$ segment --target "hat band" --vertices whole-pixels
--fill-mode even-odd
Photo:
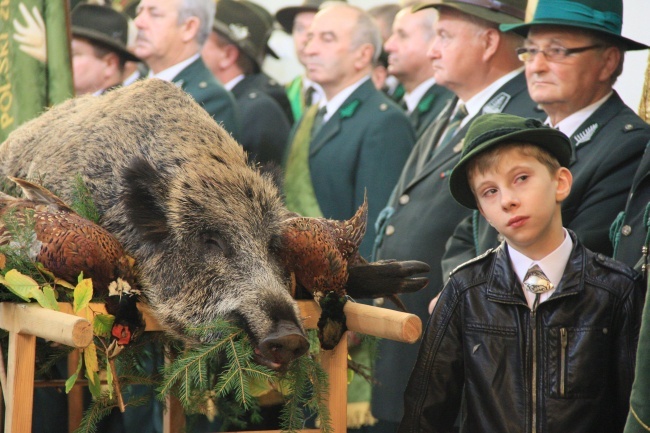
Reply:
[[[509,5],[497,0],[455,0],[456,3],[462,3],[470,5],[477,6],[497,12],[503,13],[514,17],[523,20],[525,17],[525,10]]]
[[[560,0],[551,2],[539,2],[532,21],[550,19],[560,19],[570,21],[576,21],[601,27],[606,31],[614,34],[621,35],[622,23],[622,16],[614,12],[601,11],[580,3],[573,1]]]

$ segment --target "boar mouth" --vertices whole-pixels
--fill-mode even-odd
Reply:
[[[269,333],[260,343],[255,349],[255,359],[258,363],[276,371],[280,371],[285,370],[292,361],[304,355],[309,350],[309,344],[302,330],[294,323],[287,320],[281,320],[277,324],[273,332]]]

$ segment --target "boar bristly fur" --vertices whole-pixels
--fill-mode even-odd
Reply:
[[[136,261],[146,300],[155,316],[171,333],[193,343],[186,330],[205,327],[218,318],[236,321],[248,332],[257,350],[272,366],[282,365],[305,352],[307,345],[297,306],[289,292],[289,277],[278,259],[280,223],[288,216],[274,183],[248,164],[242,148],[198,105],[174,85],[153,78],[96,97],[81,97],[59,105],[14,131],[0,147],[0,169],[2,174],[38,180],[66,200],[70,200],[74,187],[73,179],[78,172],[90,190],[101,217],[100,224],[114,234]],[[207,333],[205,341],[214,337]]]

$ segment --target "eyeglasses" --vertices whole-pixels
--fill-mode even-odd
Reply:
[[[516,53],[519,59],[523,62],[529,62],[533,60],[538,53],[542,53],[547,61],[554,62],[560,62],[566,59],[570,55],[587,51],[593,49],[601,48],[603,46],[595,44],[597,45],[593,45],[582,47],[573,48],[557,47],[548,47],[542,50],[542,49],[531,47],[521,47],[516,49]]]

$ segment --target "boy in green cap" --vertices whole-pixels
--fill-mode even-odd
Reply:
[[[460,432],[532,432],[613,433],[623,431],[633,377],[636,344],[644,292],[638,274],[626,266],[583,247],[574,234],[562,227],[561,203],[571,191],[572,177],[567,167],[571,157],[570,141],[563,133],[543,125],[538,121],[505,114],[487,114],[477,118],[469,128],[460,160],[451,173],[450,188],[452,196],[465,207],[478,210],[506,238],[504,243],[456,269],[445,286],[429,322],[405,395],[405,414],[398,432],[449,432],[460,412]]]

